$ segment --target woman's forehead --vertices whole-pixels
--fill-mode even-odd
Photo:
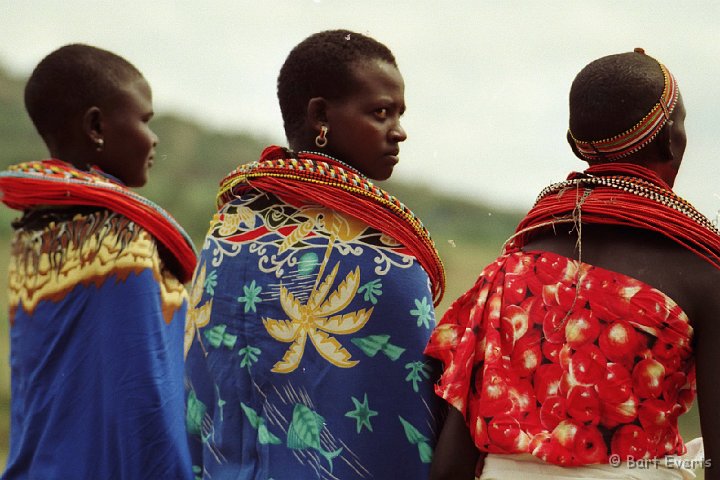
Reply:
[[[404,81],[402,76],[396,66],[386,61],[376,60],[357,62],[352,66],[351,70],[356,87],[352,93],[386,92],[396,94],[402,94],[404,91]]]

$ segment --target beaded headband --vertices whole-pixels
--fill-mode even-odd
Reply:
[[[613,161],[627,156],[641,149],[651,142],[669,119],[677,103],[679,92],[678,86],[675,78],[664,65],[658,62],[664,78],[664,87],[660,98],[647,115],[634,126],[622,133],[603,140],[593,140],[587,141],[577,139],[569,129],[568,131],[576,146],[579,153],[587,160],[598,160]],[[635,49],[635,52],[644,53],[643,49]]]

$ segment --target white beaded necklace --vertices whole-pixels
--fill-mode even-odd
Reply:
[[[675,210],[686,216],[698,224],[719,235],[720,231],[707,217],[698,211],[689,203],[674,193],[658,186],[635,179],[631,180],[626,177],[586,177],[559,182],[546,187],[538,196],[537,201],[549,194],[570,187],[575,187],[582,184],[599,185],[614,188],[645,198],[652,200]]]

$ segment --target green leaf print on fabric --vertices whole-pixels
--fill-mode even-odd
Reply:
[[[277,445],[282,444],[282,440],[270,432],[267,427],[266,420],[257,414],[255,410],[240,401],[241,407],[252,427],[258,431],[258,442],[263,445],[271,444],[272,445]]]
[[[258,428],[261,422],[262,418],[258,415],[256,411],[242,402],[240,402],[241,407],[251,425],[254,429]]]
[[[204,283],[205,291],[212,296],[214,296],[214,289],[217,285],[217,276],[218,278],[217,272],[213,269],[207,277]]]
[[[251,366],[258,361],[258,357],[261,353],[261,349],[248,345],[240,349],[238,353],[242,358],[240,365],[240,367],[247,367],[250,371]]]
[[[301,450],[310,448],[315,450],[328,461],[329,466],[331,473],[333,468],[332,460],[342,452],[343,448],[330,452],[324,450],[320,443],[320,436],[321,432],[324,427],[324,418],[303,404],[296,404],[293,411],[293,417],[287,435],[287,447],[292,449]]]
[[[416,308],[411,310],[410,314],[417,317],[417,327],[423,326],[427,329],[429,329],[431,320],[432,320],[434,324],[434,316],[432,304],[429,304],[426,297],[423,297],[421,302],[419,299],[415,299],[415,304]]]
[[[390,343],[390,335],[372,335],[364,338],[355,338],[350,341],[360,348],[364,353],[370,357],[374,357],[380,350],[389,358],[394,361],[398,360],[399,358],[405,350],[405,349]]]
[[[379,412],[369,409],[367,394],[365,393],[363,402],[362,403],[353,396],[350,397],[355,406],[355,410],[348,411],[345,415],[347,417],[354,418],[357,423],[357,433],[359,434],[364,425],[372,433],[372,426],[370,421],[371,417],[378,415]]]
[[[410,362],[405,365],[405,369],[409,369],[410,371],[405,380],[413,382],[413,390],[417,393],[419,390],[419,383],[423,382],[423,377],[428,380],[430,377],[428,370],[431,368],[424,363],[420,361],[415,362]]]
[[[227,402],[223,400],[220,395],[220,391],[219,386],[215,385],[216,396],[217,400],[217,404],[220,414],[220,418],[222,422],[224,418],[224,406]]]
[[[365,301],[370,301],[374,305],[376,305],[378,301],[376,297],[382,295],[382,284],[381,279],[375,279],[361,286],[358,290],[359,293],[364,293],[363,297]]]
[[[252,310],[252,312],[256,313],[256,303],[260,303],[262,301],[259,297],[263,287],[256,285],[255,279],[248,285],[243,285],[244,296],[237,297],[237,301],[244,304],[244,313],[247,313]]]
[[[220,324],[204,331],[204,336],[213,348],[218,348],[222,345],[232,350],[236,344],[237,336],[225,332],[228,326],[224,324]]]
[[[188,396],[186,410],[186,427],[189,434],[196,435],[200,435],[202,422],[208,407],[196,397],[194,390],[191,390]]]
[[[419,430],[400,416],[398,417],[404,429],[407,440],[408,439],[409,443],[417,446],[420,458],[423,463],[430,463],[432,459],[432,448],[429,443],[429,439],[420,433]]]

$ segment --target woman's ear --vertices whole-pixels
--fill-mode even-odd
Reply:
[[[82,122],[83,133],[88,137],[93,144],[103,141],[102,116],[102,112],[98,107],[94,106],[87,109],[83,115]]]
[[[328,107],[328,101],[323,97],[313,97],[308,101],[307,112],[307,120],[313,131],[319,131],[321,126],[328,124],[328,117],[327,113]]]
[[[674,155],[672,141],[674,124],[673,120],[668,120],[664,126],[660,130],[654,140],[654,142],[662,160],[670,161],[674,160]]]
[[[571,149],[575,156],[581,160],[586,161],[588,160],[582,156],[579,151],[570,131],[571,130],[568,130],[566,136],[567,141],[570,146]]]

